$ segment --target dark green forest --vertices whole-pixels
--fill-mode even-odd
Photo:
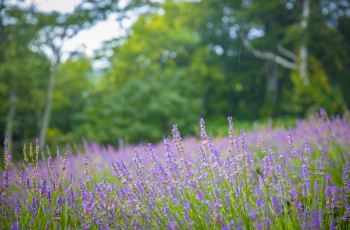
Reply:
[[[161,1],[139,0],[121,4],[113,0],[83,0],[72,13],[42,12],[33,5],[24,4],[20,1],[0,0],[0,122],[1,138],[6,140],[9,149],[15,152],[25,143],[38,141],[41,146],[79,143],[84,140],[117,145],[122,142],[131,144],[146,141],[156,142],[170,133],[172,124],[177,123],[184,135],[194,135],[200,117],[204,117],[208,123],[223,120],[229,115],[240,121],[252,121],[262,119],[281,119],[306,117],[323,107],[329,114],[344,113],[350,104],[350,0],[344,0],[192,0],[167,0]],[[116,14],[118,22],[122,22],[132,15],[138,18],[131,27],[125,29],[125,35],[105,42],[103,47],[92,58],[79,51],[71,53],[64,59],[62,44],[80,32],[107,18],[110,14]],[[108,61],[104,68],[95,68],[93,63],[100,60]]]

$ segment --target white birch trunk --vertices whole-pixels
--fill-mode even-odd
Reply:
[[[54,89],[55,88],[56,76],[57,63],[56,62],[51,70],[49,80],[46,97],[44,113],[43,115],[41,128],[39,140],[39,143],[42,149],[45,149],[46,143],[47,131],[49,126],[51,115],[53,100],[52,102]]]
[[[299,74],[300,77],[303,81],[304,85],[308,85],[309,84],[308,73],[308,52],[306,36],[309,21],[310,13],[310,0],[303,0],[302,3],[302,10],[301,31],[301,37],[302,35],[301,41],[299,53],[300,53]]]

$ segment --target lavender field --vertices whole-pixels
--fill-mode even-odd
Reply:
[[[348,115],[329,118],[322,112],[307,120],[299,121],[294,129],[260,129],[246,134],[236,131],[231,118],[228,118],[228,137],[223,139],[211,139],[206,132],[204,120],[200,119],[200,137],[182,139],[176,125],[173,126],[172,139],[165,139],[162,144],[131,147],[119,150],[94,144],[85,144],[82,152],[72,154],[69,149],[54,157],[47,155],[42,159],[40,147],[36,145],[26,145],[23,151],[25,162],[13,164],[9,153],[5,151],[5,165],[1,172],[1,229],[199,229],[350,229],[350,124]]]

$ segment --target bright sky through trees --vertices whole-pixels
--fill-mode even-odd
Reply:
[[[116,20],[116,14],[111,14],[113,15],[109,15],[107,20],[99,22],[91,28],[82,31],[75,36],[64,44],[64,49],[68,52],[75,51],[79,51],[84,52],[87,56],[92,56],[95,50],[101,47],[103,41],[109,40],[117,37],[122,35],[125,30],[119,26]],[[53,11],[57,11],[66,13],[73,11],[76,6],[82,1],[80,0],[32,0],[27,3],[34,3],[39,10],[48,12]],[[129,27],[131,23],[127,22],[125,26]]]

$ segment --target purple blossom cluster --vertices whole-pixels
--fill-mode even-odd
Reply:
[[[24,149],[24,162],[16,165],[12,163],[10,154],[5,152],[5,166],[1,173],[0,227],[6,229],[29,229],[33,228],[46,229],[66,228],[127,229],[346,229],[350,227],[350,123],[347,117],[328,117],[323,112],[305,121],[301,121],[292,129],[262,129],[247,134],[237,132],[234,127],[232,118],[228,118],[228,137],[224,139],[211,139],[207,134],[204,120],[200,119],[200,139],[188,138],[183,139],[176,125],[172,128],[172,137],[155,146],[150,145],[133,147],[117,150],[109,146],[103,147],[96,144],[85,144],[81,154],[72,154],[69,149],[55,157],[48,156],[44,159],[38,159],[40,150],[38,145]]]

